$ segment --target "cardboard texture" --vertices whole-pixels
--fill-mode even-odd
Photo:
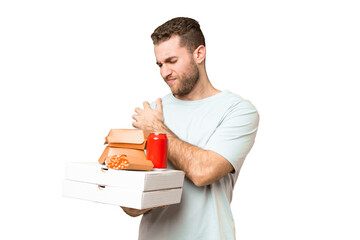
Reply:
[[[147,192],[137,191],[131,191],[122,189],[118,187],[112,187],[93,184],[68,180],[63,180],[63,196],[68,197],[79,199],[120,206],[138,209],[143,209],[155,207],[159,207],[165,205],[169,205],[181,202],[182,188],[169,189],[154,191]]]
[[[134,149],[118,148],[112,148],[107,146],[100,157],[98,161],[101,164],[105,164],[105,162],[106,158],[111,156],[114,155],[120,155],[124,154],[126,155],[129,162],[129,166],[125,169],[130,170],[137,170],[148,171],[152,169],[154,165],[151,161],[146,159],[145,151],[141,150]]]
[[[107,157],[114,155],[120,155],[125,154],[129,158],[141,159],[146,160],[146,156],[144,151],[142,150],[131,149],[121,148],[115,148],[109,147],[107,146],[100,157],[98,161],[101,164],[105,164],[105,161]]]
[[[66,178],[63,183],[63,196],[68,197],[115,205],[140,209],[175,204],[181,202],[182,188],[185,175],[183,171],[176,170],[146,171],[134,171],[107,169],[105,166],[95,162],[81,162],[75,163],[68,163],[66,171]]]
[[[132,149],[140,149],[144,150],[146,148],[146,144],[147,138],[150,133],[151,132],[147,130],[133,129],[111,129],[108,135],[105,139],[106,139],[105,144],[108,144],[109,147],[129,148]]]
[[[99,159],[98,162],[105,165],[105,159],[114,155],[126,155],[129,165],[125,168],[128,170],[140,170],[142,171],[147,170],[151,170],[154,166],[151,161],[146,159],[145,150],[147,138],[151,131],[142,130],[138,129],[111,129],[105,141],[106,147]]]
[[[178,188],[183,186],[184,178],[185,175],[183,171],[168,169],[164,170],[142,171],[137,171],[117,170],[106,168],[106,167],[95,162],[71,162],[67,164],[66,175],[66,179],[103,185],[119,187],[123,189],[146,191],[152,191],[162,189]]]

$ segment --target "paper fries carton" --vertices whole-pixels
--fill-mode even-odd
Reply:
[[[154,165],[151,161],[146,159],[145,153],[143,150],[133,149],[119,148],[115,148],[107,146],[98,161],[98,162],[102,164],[105,164],[105,159],[114,155],[126,155],[127,160],[129,161],[129,165],[124,169],[128,170],[139,170],[148,171],[152,169]]]

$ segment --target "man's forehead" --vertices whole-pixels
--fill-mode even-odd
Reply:
[[[172,57],[176,57],[185,52],[186,52],[186,48],[184,47],[180,47],[180,40],[179,36],[174,36],[169,39],[154,46],[154,50],[157,61],[159,62],[163,61],[168,58]]]

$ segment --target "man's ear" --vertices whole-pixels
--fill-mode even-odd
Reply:
[[[202,64],[200,63],[204,62],[206,55],[206,50],[205,46],[201,45],[198,48],[197,47],[193,53],[193,55],[194,61],[198,64]]]

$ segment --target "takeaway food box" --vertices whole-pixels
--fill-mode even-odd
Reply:
[[[66,174],[62,190],[63,196],[73,198],[139,209],[149,208],[180,203],[181,199],[183,182],[185,175],[183,171],[169,169],[159,170],[149,169],[153,168],[147,164],[142,164],[146,161],[144,151],[146,144],[146,137],[147,133],[140,130],[122,130],[112,130],[106,138],[106,147],[98,162],[68,162],[66,169]],[[118,154],[123,153],[129,156],[130,162],[134,159],[138,164],[132,164],[136,168],[146,169],[147,171],[133,169],[129,170],[119,170],[108,168],[104,164],[105,158],[113,153]],[[130,137],[125,137],[128,132]],[[117,136],[120,132],[121,137]]]
[[[146,148],[147,138],[151,131],[142,130],[138,129],[111,129],[109,133],[105,138],[105,144],[107,145],[104,150],[98,161],[101,164],[105,164],[105,159],[111,156],[116,155],[123,155],[127,156],[127,160],[130,162],[126,169],[131,170],[151,170],[153,167],[153,163],[145,158],[146,156],[144,150]]]
[[[128,207],[138,209],[142,209],[179,203],[181,199],[184,176],[184,172],[176,170],[163,170],[141,171],[119,170],[109,169],[96,162],[73,162],[67,164],[66,178],[63,182],[63,196],[102,203]]]

